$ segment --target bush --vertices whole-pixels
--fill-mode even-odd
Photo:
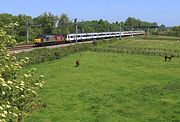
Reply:
[[[0,99],[0,121],[3,122],[21,121],[23,117],[23,114],[26,113],[32,109],[31,107],[35,102],[35,98],[37,95],[36,91],[37,93],[38,88],[42,88],[44,83],[42,79],[43,76],[38,76],[35,71],[37,70],[34,68],[26,73],[25,74],[20,72],[22,68],[22,65],[28,61],[29,60],[27,57],[18,61],[15,56],[8,51],[6,47],[8,45],[12,45],[15,41],[14,37],[9,36],[6,32],[5,29],[0,27],[0,94],[1,92]],[[8,28],[10,28],[14,25],[9,25]]]
[[[16,54],[18,60],[20,60],[24,58],[25,57],[29,57],[30,59],[28,63],[26,65],[32,64],[36,64],[41,63],[46,61],[50,61],[63,58],[63,57],[76,53],[88,50],[92,45],[93,44],[83,44],[79,45],[74,45],[62,48],[58,48],[50,49],[47,48],[37,49],[33,51],[29,52],[24,52]]]

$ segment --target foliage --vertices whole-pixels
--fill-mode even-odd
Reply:
[[[125,25],[124,29],[127,30],[133,30],[140,29],[145,31],[148,32],[148,28],[145,26],[157,26],[159,25],[155,22],[149,22],[143,21],[139,19],[137,19],[134,17],[129,17],[125,20],[124,27]],[[149,31],[150,33],[154,33],[158,31],[157,30],[156,28],[152,28],[152,30],[150,27]],[[133,28],[130,26],[134,26],[138,28]],[[145,28],[143,28],[144,25]]]
[[[11,22],[18,22],[20,26],[12,30],[8,31],[8,34],[13,35],[15,36],[18,41],[24,41],[25,43],[26,37],[26,20],[28,17],[29,29],[29,36],[30,34],[29,40],[32,41],[35,37],[36,36],[40,34],[49,34],[47,35],[54,34],[61,34],[65,35],[69,33],[75,33],[75,22],[69,19],[68,15],[65,14],[61,14],[60,16],[53,15],[53,14],[49,12],[46,12],[42,14],[34,18],[33,18],[30,16],[25,15],[21,14],[16,16],[14,16],[10,14],[0,14],[0,26],[9,24]],[[79,33],[98,32],[117,31],[120,31],[120,26],[132,26],[132,25],[136,26],[137,21],[139,24],[140,25],[144,25],[143,23],[147,24],[145,25],[152,24],[147,22],[146,22],[135,19],[130,17],[124,22],[117,22],[119,21],[113,22],[111,23],[106,20],[101,19],[99,20],[84,21],[78,20],[77,23],[78,27],[78,31]],[[124,27],[125,28],[122,29],[127,30],[129,29]]]
[[[160,35],[169,36],[175,36],[180,37],[180,26],[176,26],[174,27],[169,28],[163,30],[165,31],[161,30],[158,34]]]
[[[155,22],[152,23],[150,22],[143,21],[139,19],[137,19],[133,17],[128,17],[127,20],[126,20],[124,25],[127,26],[155,26],[159,25]]]
[[[18,42],[23,41],[25,42],[26,38],[26,20],[28,17],[29,27],[29,40],[32,41],[37,35],[42,34],[48,34],[48,35],[52,34],[65,35],[69,33],[75,33],[75,26],[74,19],[70,19],[67,14],[61,14],[60,16],[54,15],[50,12],[46,12],[34,18],[30,16],[25,15],[21,14],[16,16],[14,16],[10,14],[0,14],[0,27],[4,25],[8,25],[10,23],[14,23],[17,21],[20,25],[14,29],[10,29],[6,32],[11,35],[15,36],[15,37]],[[139,29],[140,30],[145,30],[147,33],[148,29],[146,28],[132,28],[129,26],[139,26],[137,27],[144,26],[155,26],[159,25],[155,22],[151,22],[143,21],[139,19],[133,17],[129,17],[123,22],[117,22],[119,21],[113,22],[109,22],[106,20],[101,19],[88,21],[80,20],[77,21],[78,28],[78,32],[80,33],[99,32],[116,31],[120,31],[120,25],[122,30],[122,31],[131,30],[135,30]],[[180,36],[179,26],[173,27],[165,27],[165,25],[161,25],[159,29],[149,29],[150,33],[157,35],[159,35]]]
[[[34,68],[26,73],[24,74],[21,73],[22,65],[28,61],[28,58],[22,59],[19,62],[16,58],[15,55],[11,54],[7,49],[6,47],[9,45],[13,45],[17,41],[15,41],[14,37],[8,35],[6,31],[4,30],[7,29],[12,28],[18,24],[16,23],[17,24],[12,24],[8,26],[3,27],[5,28],[0,27],[0,95],[0,121],[4,122],[9,121],[21,121],[23,116],[25,112],[27,112],[31,110],[30,103],[31,105],[34,100],[34,99],[37,95],[36,91],[37,91],[38,88],[42,88],[44,83],[43,79],[43,76],[38,76],[36,73],[36,69]]]
[[[31,52],[24,52],[16,54],[18,60],[20,60],[25,57],[28,56],[30,59],[28,63],[24,65],[35,64],[41,63],[43,62],[50,61],[63,58],[63,57],[68,56],[75,53],[85,51],[89,49],[92,45],[90,44],[81,44],[79,45],[74,45],[62,48],[57,48],[51,49],[45,48],[41,49],[37,49]]]
[[[39,25],[43,25],[39,28],[41,28],[40,31],[41,29],[41,33],[38,34],[53,34],[55,30],[55,28],[57,21],[57,16],[56,16],[49,12],[47,13],[46,11],[45,13],[35,18],[34,19],[35,26],[36,24]]]
[[[62,14],[59,18],[58,22],[58,26],[59,32],[60,33],[64,35],[65,35],[69,34],[70,30],[69,32],[69,25],[70,27],[69,23],[69,19],[67,15],[66,14]]]

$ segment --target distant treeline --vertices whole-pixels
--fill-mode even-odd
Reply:
[[[115,31],[119,31],[121,26],[123,31],[124,30],[135,30],[139,29],[147,31],[147,28],[138,28],[138,27],[143,26],[155,26],[159,25],[155,22],[150,22],[142,21],[133,17],[128,17],[124,22],[120,22],[116,21],[111,23],[106,20],[101,19],[99,20],[86,21],[74,19],[70,19],[66,14],[61,14],[60,16],[54,15],[53,14],[49,12],[49,13],[46,12],[34,18],[33,17],[21,14],[16,16],[9,14],[3,13],[5,14],[0,14],[0,26],[8,25],[9,23],[13,23],[18,22],[19,26],[10,30],[8,30],[8,33],[15,36],[18,42],[27,40],[26,39],[26,21],[28,17],[29,36],[29,40],[32,41],[37,35],[42,34],[61,34],[65,35],[69,33],[75,33],[75,26],[77,23],[78,27],[78,31],[79,33],[98,32]],[[160,26],[163,28],[156,30],[158,29],[150,29],[150,32],[154,34],[168,35],[171,36],[180,36],[180,26],[177,27],[167,28],[163,25]],[[131,28],[128,26],[138,26],[137,28]]]

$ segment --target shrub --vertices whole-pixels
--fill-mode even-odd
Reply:
[[[56,59],[60,59],[66,56],[76,53],[88,50],[92,45],[93,44],[82,44],[80,45],[74,45],[62,48],[58,48],[50,49],[47,48],[37,49],[33,51],[29,52],[24,52],[16,54],[16,55],[18,59],[19,60],[20,60],[27,56],[30,58],[29,62],[26,64],[24,65],[34,64],[43,63],[41,62],[56,60]]]
[[[35,97],[37,96],[37,92],[38,88],[42,88],[44,83],[43,79],[43,76],[40,76],[36,74],[36,69],[34,69],[34,68],[26,73],[25,74],[20,72],[22,68],[22,65],[27,62],[29,58],[22,59],[18,61],[16,58],[16,56],[12,54],[7,50],[6,46],[14,44],[15,40],[14,37],[10,36],[6,33],[5,28],[10,28],[15,25],[11,24],[11,25],[4,27],[4,28],[0,27],[0,94],[1,92],[0,101],[0,120],[1,122],[12,121],[21,121],[23,117],[23,113],[27,113],[26,112],[31,110],[31,109],[30,105],[35,102]]]

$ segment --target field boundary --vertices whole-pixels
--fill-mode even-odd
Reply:
[[[86,51],[100,52],[111,53],[119,53],[124,54],[139,55],[156,56],[160,56],[164,57],[166,55],[174,55],[174,57],[179,58],[180,58],[180,50],[167,49],[155,48],[149,48],[133,47],[114,45],[109,45],[109,46],[105,48],[101,47],[96,47],[100,44],[101,46],[101,42],[99,42],[95,41],[95,42],[89,44],[73,45],[67,47],[61,48],[56,48],[50,49],[46,48],[33,50],[32,52],[23,52],[16,54],[18,60],[20,60],[24,58],[25,57],[29,57],[30,60],[29,61],[26,65],[37,64],[42,63],[47,61],[51,61],[65,57],[70,55],[73,54]],[[108,42],[108,43],[113,41],[111,40],[107,40],[109,41],[104,40],[106,41],[102,42],[103,44]]]
[[[178,37],[143,37],[140,39],[149,40],[165,40],[176,41],[180,41],[180,38]]]
[[[180,57],[180,51],[176,50],[165,49],[151,48],[142,48],[132,47],[116,46],[109,46],[109,48],[100,48],[94,47],[90,48],[90,51],[99,52],[105,52],[118,53],[127,54],[142,55],[157,56],[173,55],[178,58]]]

